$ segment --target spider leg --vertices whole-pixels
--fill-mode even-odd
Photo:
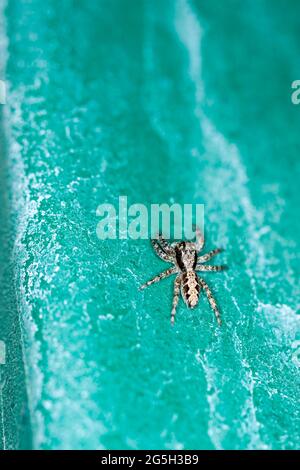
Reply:
[[[165,252],[171,256],[175,256],[175,251],[174,249],[168,241],[159,233],[158,235],[158,239],[160,244]]]
[[[169,262],[173,261],[172,260],[170,256],[165,252],[156,240],[152,239],[151,238],[151,243],[154,250],[157,255],[158,256],[163,260]]]
[[[220,313],[215,300],[209,287],[206,282],[202,279],[200,277],[199,282],[200,284],[204,289],[208,298],[208,300],[212,309],[213,309],[217,320],[218,324],[221,325],[221,320]]]
[[[177,272],[177,268],[176,267],[172,267],[170,268],[156,276],[142,285],[139,289],[140,290],[144,289],[145,288],[154,283],[158,282],[163,279],[170,276],[171,275],[176,273]]]
[[[204,245],[204,237],[201,231],[198,226],[194,226],[196,238],[195,246],[197,251],[201,251]]]
[[[176,278],[174,284],[174,292],[172,309],[171,314],[171,324],[174,325],[175,317],[176,313],[176,309],[178,304],[180,293],[181,279],[181,275],[179,274]]]
[[[151,239],[151,243],[154,250],[159,257],[165,261],[169,262],[173,262],[173,261],[175,257],[175,251],[161,235],[158,235],[158,239]]]
[[[218,254],[224,250],[221,249],[215,249],[203,255],[198,257],[197,262],[203,263],[209,260],[214,256]]]
[[[195,270],[196,271],[221,271],[227,269],[227,266],[223,265],[218,266],[206,265],[198,265],[197,263]]]

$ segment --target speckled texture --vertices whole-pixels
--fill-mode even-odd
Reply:
[[[1,256],[1,336],[8,344],[8,362],[1,369],[2,446],[7,448],[178,449],[294,449],[299,447],[299,369],[296,355],[299,336],[299,187],[299,138],[300,108],[290,103],[290,83],[300,77],[298,28],[300,13],[299,2],[278,0],[214,1],[104,0],[100,1],[11,0],[5,9],[1,0],[1,23],[4,17],[6,27],[1,29],[1,69],[8,82],[8,103],[2,109],[1,168],[1,245],[6,248]],[[224,325],[219,329],[204,296],[196,310],[190,312],[181,302],[174,329],[169,322],[172,294],[170,278],[141,293],[137,287],[166,265],[154,256],[148,241],[101,241],[96,238],[96,207],[102,202],[116,202],[118,195],[127,195],[130,202],[205,203],[206,248],[226,247],[221,259],[231,267],[227,273],[208,273],[205,277],[215,292],[222,311]]]

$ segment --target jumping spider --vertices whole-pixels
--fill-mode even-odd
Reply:
[[[196,236],[196,242],[182,241],[169,244],[162,235],[158,235],[158,239],[151,239],[152,245],[157,255],[163,260],[174,264],[174,266],[161,273],[141,286],[140,290],[173,274],[178,273],[175,279],[173,303],[171,314],[171,324],[174,325],[175,316],[181,288],[181,294],[186,304],[190,308],[194,308],[198,303],[201,289],[203,288],[208,298],[209,303],[215,314],[218,324],[221,325],[220,313],[215,300],[209,287],[205,281],[198,276],[196,272],[211,271],[221,271],[227,268],[224,266],[202,265],[207,261],[222,251],[222,249],[215,249],[203,255],[199,256],[197,252],[201,251],[204,245],[204,237],[197,226],[195,230]]]

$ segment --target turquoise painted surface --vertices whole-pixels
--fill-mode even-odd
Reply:
[[[146,449],[294,449],[299,447],[299,190],[299,138],[300,108],[291,104],[291,81],[300,78],[298,29],[300,13],[297,1],[137,1],[40,1],[11,0],[7,6],[1,2],[1,73],[8,83],[8,103],[2,107],[1,162],[1,339],[7,343],[7,362],[1,366],[1,440],[3,448]],[[206,247],[225,246],[222,260],[230,266],[229,272],[207,276],[222,309],[223,325],[219,330],[204,297],[196,311],[188,311],[181,303],[174,329],[168,325],[173,282],[169,279],[140,294],[138,286],[165,266],[152,252],[147,241],[122,240],[102,242],[96,238],[96,207],[103,202],[115,202],[120,194],[128,196],[130,202],[205,203]]]

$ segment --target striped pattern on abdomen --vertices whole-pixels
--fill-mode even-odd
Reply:
[[[189,308],[194,308],[198,303],[201,288],[199,282],[197,274],[193,271],[187,271],[182,274],[182,284],[181,288],[182,296],[185,302]]]

